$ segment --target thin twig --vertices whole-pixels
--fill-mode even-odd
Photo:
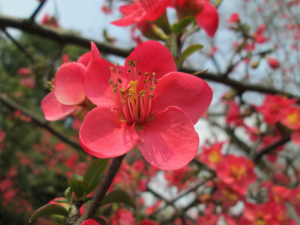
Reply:
[[[88,207],[80,218],[75,224],[75,225],[79,225],[83,222],[88,219],[93,218],[96,212],[101,205],[102,200],[104,199],[105,195],[111,184],[116,174],[119,169],[124,158],[126,154],[125,154],[118,157],[114,158],[113,159],[107,170],[107,171],[101,180],[90,203]]]
[[[46,2],[46,0],[43,0],[36,9],[30,17],[29,19],[34,22],[36,16]]]

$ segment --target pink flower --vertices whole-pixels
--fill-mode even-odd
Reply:
[[[256,33],[253,34],[254,38],[255,38],[255,42],[259,43],[263,43],[269,40],[269,38],[265,37],[263,34],[265,30],[265,25],[263,24],[259,26],[256,32]]]
[[[85,54],[80,57],[76,63],[66,63],[61,66],[57,72],[55,76],[54,83],[54,88],[53,92],[49,93],[42,101],[41,106],[43,111],[45,115],[46,120],[53,121],[61,119],[75,111],[81,108],[81,104],[85,101],[86,97],[84,90],[84,80],[86,69],[91,63],[94,59],[101,58],[100,54],[95,44],[92,41],[91,46],[92,48],[91,52]]]
[[[23,67],[18,70],[18,74],[21,76],[26,76],[30,74],[31,73],[32,73],[31,69],[24,67]]]
[[[35,83],[35,78],[33,77],[27,77],[29,78],[24,78],[20,81],[20,85],[24,86],[25,88],[32,89],[34,88],[36,81]]]
[[[43,26],[44,25],[51,26],[55,28],[59,28],[59,24],[58,20],[54,17],[53,16],[49,16],[49,14],[46,14],[43,18],[41,22]]]
[[[170,0],[145,0],[141,1],[135,0],[133,4],[121,6],[119,9],[121,13],[125,15],[122,19],[112,22],[113,25],[120,26],[127,26],[143,21],[154,21],[164,14],[168,5]]]
[[[216,9],[213,5],[209,3],[209,0],[174,0],[174,5],[178,14],[179,18],[183,18],[189,16],[195,16],[196,22],[200,28],[204,29],[208,36],[212,38],[215,34],[217,30],[219,22],[219,15]]]
[[[199,159],[209,167],[214,170],[216,169],[217,164],[219,164],[224,158],[224,157],[221,152],[224,142],[217,142],[209,146],[203,146],[203,150],[199,156]]]
[[[61,59],[62,59],[63,64],[64,63],[66,63],[70,62],[68,54],[64,54]]]
[[[238,13],[235,13],[231,14],[231,16],[225,21],[228,23],[239,23],[240,22],[240,18]]]
[[[147,219],[143,220],[138,224],[141,225],[158,225],[158,223]]]
[[[212,99],[212,91],[205,81],[185,73],[176,72],[176,67],[172,55],[160,42],[150,41],[143,43],[136,48],[126,60],[125,66],[115,66],[103,59],[96,59],[88,69],[84,80],[85,92],[88,98],[98,107],[92,110],[86,117],[82,125],[79,135],[81,145],[86,152],[99,158],[107,158],[120,156],[128,152],[137,144],[145,159],[151,164],[162,169],[178,169],[188,164],[196,155],[199,144],[199,138],[193,126],[208,107]]]
[[[81,224],[84,225],[98,225],[100,224],[93,219],[90,219],[85,221]]]
[[[256,175],[253,170],[254,166],[253,162],[250,160],[241,156],[227,155],[222,162],[217,165],[216,172],[217,175],[220,179],[223,182],[233,189],[233,190],[242,195],[246,193],[248,189],[249,185],[250,185],[256,181]]]
[[[280,66],[280,65],[279,61],[274,58],[268,57],[267,60],[270,67],[275,70],[279,68]]]

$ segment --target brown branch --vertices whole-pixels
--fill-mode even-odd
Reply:
[[[7,27],[16,28],[25,32],[57,42],[65,44],[71,44],[87,48],[90,48],[91,46],[90,42],[93,41],[97,46],[100,52],[112,54],[123,57],[127,57],[132,50],[123,49],[119,48],[93,40],[92,40],[68,33],[61,30],[48,27],[44,27],[37,24],[27,19],[18,19],[11,17],[4,16],[0,16],[0,27]]]
[[[6,106],[12,110],[18,110],[23,114],[31,118],[33,122],[37,124],[39,126],[47,130],[64,142],[68,144],[77,149],[82,149],[79,143],[70,139],[69,138],[69,137],[59,131],[55,128],[49,124],[49,122],[33,114],[26,109],[11,100],[7,97],[2,94],[0,94],[0,102],[1,102]]]
[[[75,225],[79,225],[83,222],[88,219],[93,218],[96,212],[101,205],[102,200],[104,199],[105,195],[111,184],[116,174],[119,169],[124,158],[126,154],[125,154],[118,157],[114,158],[113,159],[107,170],[107,171],[101,180],[90,203],[88,207],[80,218],[75,224]]]
[[[46,0],[43,0],[36,9],[30,17],[29,19],[32,21],[34,21],[36,16],[46,2]]]
[[[285,136],[280,140],[268,146],[261,150],[254,156],[253,161],[256,163],[258,163],[262,157],[266,154],[270,153],[282,145],[283,145],[291,140],[290,135],[287,135]]]
[[[85,38],[56,29],[41,26],[36,24],[29,20],[23,19],[18,19],[10,17],[4,16],[0,16],[0,27],[9,27],[16,28],[25,32],[48,39],[61,43],[66,44],[71,44],[83,47],[90,48],[90,39]],[[271,88],[257,85],[258,84],[246,84],[229,78],[225,79],[222,75],[218,75],[211,73],[206,72],[201,74],[197,74],[197,70],[183,67],[179,71],[194,74],[203,79],[212,81],[224,84],[236,89],[242,93],[246,91],[254,91],[263,93],[268,94],[277,94],[284,95],[288,97],[298,99],[298,102],[300,102],[300,98],[297,96],[287,92],[285,92]],[[127,57],[133,49],[124,49],[116,47],[96,41],[94,41],[100,51],[104,53],[111,54],[123,57]]]
[[[32,63],[36,63],[36,61],[30,53],[28,53],[28,51],[16,40],[4,29],[6,28],[1,28],[1,29],[5,34],[17,47],[17,48],[27,56],[31,62]]]

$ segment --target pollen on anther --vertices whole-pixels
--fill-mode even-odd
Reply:
[[[126,104],[126,100],[122,99],[121,98],[121,102],[125,104]]]
[[[137,60],[136,59],[133,63],[133,66],[136,67]]]
[[[117,87],[114,87],[113,90],[113,92],[117,92]]]
[[[122,81],[119,77],[118,79],[119,83],[122,83]]]
[[[151,86],[150,89],[153,90],[157,87],[154,86]]]
[[[140,69],[138,72],[138,75],[141,75],[142,73],[142,71]]]
[[[133,65],[132,64],[132,59],[130,59],[127,64],[129,66]]]
[[[152,74],[153,77],[156,77],[156,73],[154,71]]]
[[[114,71],[114,67],[112,66],[110,66],[110,70],[113,71]]]
[[[116,64],[117,68],[119,68],[119,63]]]
[[[113,79],[111,78],[110,77],[109,84],[113,84]]]
[[[128,69],[128,73],[132,72],[131,71],[131,69]]]
[[[154,77],[154,81],[156,85],[158,82]]]
[[[150,94],[148,97],[151,98],[155,97],[154,96]]]
[[[149,74],[149,72],[145,72],[145,76],[148,76]]]

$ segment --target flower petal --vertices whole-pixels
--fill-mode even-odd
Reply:
[[[86,69],[82,64],[78,63],[67,63],[63,65],[62,65],[55,75],[54,86],[54,93],[58,101],[66,105],[73,105],[82,103],[84,101],[85,97],[83,82]]]
[[[203,4],[203,7],[199,14],[197,14],[196,18],[196,22],[198,25],[200,27],[205,30],[208,35],[208,36],[212,38],[215,34],[217,30],[219,22],[219,16],[218,12],[215,7],[211,4],[207,2]]]
[[[129,123],[121,122],[118,111],[112,109],[107,107],[97,107],[88,113],[84,120],[80,130],[79,135],[80,143],[83,149],[89,154],[99,158],[105,158],[116,157],[124,154],[131,150],[136,144],[138,140],[138,136],[135,130],[134,125],[130,125]]]
[[[127,58],[125,62],[125,67],[126,71],[131,68],[127,65],[129,60],[137,60],[136,67],[138,72],[140,69],[144,75],[145,72],[149,72],[149,74],[156,73],[156,80],[168,73],[171,72],[177,71],[177,68],[173,58],[169,50],[165,46],[160,43],[156,41],[147,41],[137,46],[133,51]]]
[[[86,67],[88,67],[94,59],[100,58],[101,60],[101,55],[97,47],[94,42],[91,42],[91,52],[86,53],[80,57],[77,61],[77,62],[82,64]]]
[[[77,63],[81,63],[82,64],[86,67],[87,67],[90,61],[91,57],[91,52],[90,52],[83,54],[77,61]]]
[[[299,146],[300,146],[300,130],[295,130],[297,131],[293,131],[291,135],[291,139],[293,143]]]
[[[110,67],[113,67],[115,72],[117,70],[116,66],[109,62],[103,59],[95,59],[92,63],[87,69],[84,81],[84,88],[86,95],[92,102],[98,106],[104,106],[108,107],[111,106],[115,106],[114,95],[113,97],[113,92],[109,83],[111,76],[111,72]],[[126,86],[128,82],[125,74],[123,66],[118,66],[121,72],[119,75],[122,80],[122,85]]]
[[[163,0],[156,2],[146,13],[141,19],[141,20],[150,21],[154,21],[164,14],[166,11],[166,9],[170,1],[168,0]]]
[[[56,98],[53,92],[52,92],[43,98],[41,105],[43,111],[45,115],[45,119],[49,121],[55,121],[63,118],[81,107],[77,106],[78,105],[64,105],[59,102]]]
[[[155,90],[152,109],[152,112],[155,113],[165,110],[168,106],[175,106],[181,109],[190,117],[191,121],[195,124],[206,110],[209,106],[212,100],[213,94],[212,90],[208,84],[203,80],[194,76],[185,73],[177,72],[172,72],[159,79]]]
[[[188,164],[197,154],[199,143],[199,138],[194,128],[193,124],[185,113],[180,109],[176,107],[170,107],[162,112],[155,114],[154,120],[144,123],[144,130],[139,130],[139,138],[138,145],[145,159],[151,164],[161,169],[172,170],[181,168]]]
[[[89,219],[85,221],[81,224],[84,225],[98,225],[100,224],[93,219]]]
[[[139,10],[140,11],[137,11],[131,14],[125,16],[121,19],[111,22],[111,24],[118,26],[124,27],[127,26],[131,25],[137,22],[143,14],[143,11]]]
[[[119,11],[123,14],[127,15],[131,14],[135,12],[139,9],[139,5],[137,4],[130,4],[128,5],[124,5],[119,7]]]

